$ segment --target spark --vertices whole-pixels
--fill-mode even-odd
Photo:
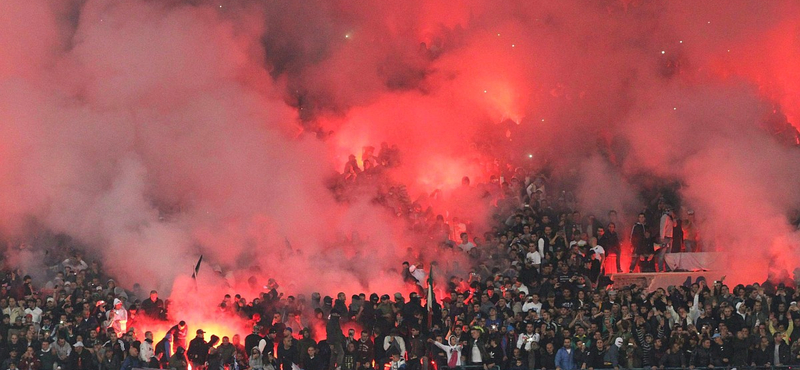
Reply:
[[[662,55],[666,53],[665,52],[663,49],[661,52]]]
[[[487,93],[487,90],[484,90],[483,93]]]
[[[532,154],[528,154],[528,158],[533,158],[533,155]]]
[[[677,107],[673,107],[673,110],[677,110]]]
[[[681,40],[678,42],[682,44],[684,42]]]
[[[511,47],[514,48],[515,46],[515,44],[512,44]]]
[[[219,8],[223,8],[223,5],[219,5]]]
[[[500,33],[498,33],[497,35],[499,38],[500,34]]]
[[[541,119],[541,122],[544,122],[545,120],[546,119]]]

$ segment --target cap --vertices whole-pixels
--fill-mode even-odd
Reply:
[[[196,334],[204,334],[205,332],[205,331],[201,329],[197,329]]]
[[[718,333],[715,333],[712,337],[712,339],[715,339],[720,337],[722,336]]]
[[[55,302],[54,298],[52,297],[48,297],[46,301],[49,302]]]
[[[81,341],[77,341],[73,346],[74,347],[84,347],[84,345]]]

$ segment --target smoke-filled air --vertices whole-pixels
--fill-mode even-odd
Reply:
[[[53,1],[7,0],[0,2],[0,237],[7,247],[5,265],[37,272],[75,250],[95,257],[124,288],[155,289],[172,300],[171,315],[212,318],[223,293],[254,295],[272,279],[287,294],[409,292],[401,276],[403,260],[434,267],[434,279],[444,284],[450,275],[467,273],[478,263],[468,255],[439,251],[427,225],[438,217],[480,239],[500,221],[506,190],[537,182],[540,199],[554,208],[579,205],[584,216],[619,212],[620,234],[628,234],[639,212],[656,202],[668,203],[682,218],[692,210],[707,250],[722,252],[730,281],[751,282],[792,273],[800,263],[800,237],[795,224],[800,203],[800,3],[793,1],[471,1],[75,0]],[[755,252],[768,254],[769,258],[749,258]]]

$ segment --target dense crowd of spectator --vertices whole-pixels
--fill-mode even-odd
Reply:
[[[403,262],[401,275],[412,293],[362,292],[350,296],[284,295],[274,280],[259,297],[225,296],[218,307],[229,315],[252,321],[253,332],[220,338],[180,320],[161,339],[137,329],[137,317],[173,322],[167,306],[155,290],[148,294],[138,286],[126,291],[105,275],[99,262],[87,263],[79,251],[54,264],[46,281],[37,282],[13,268],[2,280],[0,307],[4,315],[0,328],[0,370],[130,370],[134,368],[293,370],[340,370],[456,368],[513,369],[689,368],[694,367],[729,368],[800,365],[800,310],[797,305],[800,292],[787,276],[759,284],[727,286],[724,281],[698,281],[649,291],[637,285],[613,290],[602,260],[609,256],[630,252],[634,257],[630,269],[664,269],[660,251],[703,250],[698,223],[690,211],[682,219],[673,212],[677,200],[661,193],[634,219],[623,219],[612,210],[599,217],[582,214],[568,191],[549,193],[547,177],[527,174],[523,169],[515,169],[475,187],[465,177],[462,192],[494,207],[496,225],[488,232],[477,235],[468,220],[446,219],[416,201],[412,202],[400,185],[380,186],[375,201],[407,220],[412,231],[425,236],[431,247],[467,255],[475,265],[467,274],[449,276],[433,290],[439,293],[428,303],[430,266],[439,266],[435,260]],[[367,150],[362,169],[352,157],[335,192],[346,199],[350,184],[379,179],[381,169],[398,162],[396,149],[385,146],[377,157]],[[618,257],[612,268],[623,271]],[[443,267],[433,273],[448,273]]]

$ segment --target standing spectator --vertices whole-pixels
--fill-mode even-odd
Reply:
[[[136,368],[142,368],[147,365],[139,359],[139,351],[138,346],[134,345],[130,345],[128,349],[128,356],[124,360],[121,365],[121,370],[132,370]]]
[[[72,346],[68,343],[64,337],[59,337],[56,342],[52,344],[53,349],[57,359],[57,363],[62,366],[66,366],[69,356],[72,351]]]
[[[140,307],[146,316],[152,319],[158,320],[162,320],[166,318],[166,312],[164,302],[158,296],[158,292],[155,290],[151,290],[149,299],[143,301]]]
[[[304,356],[302,363],[302,370],[324,370],[324,363],[322,358],[318,355],[316,345],[308,347],[307,352]]]
[[[164,338],[157,343],[154,348],[154,354],[162,368],[169,365],[170,357],[170,353],[172,353],[172,334],[169,332],[167,332]]]
[[[185,353],[186,347],[186,342],[188,335],[188,328],[185,321],[181,320],[178,324],[172,327],[168,332],[171,335],[173,347],[177,352],[177,348],[183,348]]]
[[[177,347],[175,353],[170,357],[169,362],[169,368],[179,370],[188,370],[188,360],[186,359],[185,350],[183,347]]]
[[[637,222],[633,226],[630,239],[632,248],[631,264],[628,272],[634,272],[640,257],[645,255],[647,251],[646,243],[647,241],[646,234],[647,228],[645,223],[646,221],[646,215],[643,213],[639,213]]]
[[[446,353],[447,357],[447,367],[451,369],[457,368],[462,366],[462,345],[458,343],[458,339],[455,335],[448,336],[448,345],[445,345],[437,341],[433,341],[432,339],[428,339],[429,342],[431,342]]]
[[[681,225],[683,230],[683,244],[686,252],[698,252],[699,230],[698,226],[695,219],[695,211],[690,209],[687,213],[687,217],[683,220]]]
[[[660,220],[660,243],[661,247],[658,251],[656,258],[657,267],[660,272],[665,272],[667,267],[666,264],[665,255],[671,252],[673,241],[673,234],[676,223],[673,212],[670,206],[666,206]]]
[[[117,336],[122,336],[126,332],[127,332],[128,314],[127,310],[123,306],[121,299],[114,299],[114,309],[108,312],[108,318],[106,326],[107,327],[113,328]]]
[[[58,358],[54,352],[54,348],[51,348],[50,341],[47,337],[42,342],[41,349],[38,351],[37,356],[38,360],[40,361],[41,369],[46,370],[53,369],[56,363]]]
[[[374,360],[374,344],[367,331],[363,329],[357,342],[357,366],[360,370],[365,364],[371,364]]]
[[[567,338],[563,342],[563,347],[559,349],[556,355],[555,360],[556,370],[575,370],[577,367],[574,358],[574,351],[572,348],[571,339]]]
[[[293,366],[294,366],[300,363],[298,348],[292,339],[292,337],[284,337],[281,344],[278,348],[277,352],[278,354],[277,358],[280,365],[281,370],[292,370]]]
[[[340,314],[338,310],[332,308],[326,327],[327,338],[326,340],[331,350],[331,358],[329,364],[329,369],[334,369],[341,366],[343,360],[344,352],[343,346],[344,338],[339,320]]]
[[[773,342],[769,348],[769,355],[770,353],[769,362],[774,366],[782,366],[791,364],[791,358],[790,347],[785,341],[781,332],[776,332],[773,336]]]
[[[145,363],[151,368],[159,368],[159,362],[155,354],[153,343],[153,334],[150,330],[145,333],[145,340],[141,342],[139,354],[140,360]]]
[[[610,222],[607,227],[607,230],[603,229],[602,235],[598,238],[598,244],[602,246],[606,249],[607,254],[614,254],[616,258],[616,273],[622,273],[621,264],[621,243],[616,230],[616,225],[614,222]],[[598,229],[599,234],[602,229]]]
[[[34,347],[27,347],[26,351],[24,352],[19,361],[18,366],[19,370],[40,370],[41,366],[41,362],[36,356],[34,352]]]
[[[73,345],[73,350],[69,356],[66,369],[71,370],[87,370],[92,369],[93,363],[92,355],[89,351],[85,349],[83,344],[80,340]]]
[[[192,365],[192,370],[204,369],[208,353],[209,347],[204,338],[204,331],[201,329],[197,329],[195,338],[190,341],[188,349],[186,353],[188,359]]]

